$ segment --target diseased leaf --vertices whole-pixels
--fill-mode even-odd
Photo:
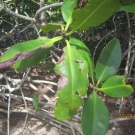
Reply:
[[[82,124],[81,123],[82,127],[83,135],[105,135],[105,134],[107,131],[109,123],[109,116],[108,111],[105,105],[104,104],[104,103],[98,96],[94,91],[90,96],[91,97],[88,97],[85,103],[83,108],[81,120]]]
[[[6,51],[2,57],[0,57],[0,62],[4,62],[14,57],[17,53],[26,52],[30,52],[36,50],[41,47],[43,47],[47,48],[52,46],[54,42],[53,40],[49,39],[46,38],[46,37],[42,37],[35,40],[32,40],[19,43],[12,46]]]
[[[50,48],[40,48],[36,50],[34,54],[26,58],[20,57],[19,60],[18,59],[15,63],[14,62],[12,66],[14,69],[21,70],[34,66],[40,62],[43,58],[49,54],[50,50]]]
[[[45,25],[40,27],[42,31],[47,33],[48,32],[58,29],[61,29],[64,25],[57,23],[49,23],[45,24]]]
[[[87,4],[86,2],[85,5],[85,6],[81,8],[77,8],[77,9],[73,11],[72,18],[72,27],[74,31],[79,29],[80,30],[86,30],[90,27],[98,26],[99,25],[109,19],[121,6],[118,0],[88,0]]]
[[[21,53],[17,53],[14,57],[9,60],[4,62],[0,62],[0,69],[2,69],[11,67],[11,66],[14,62],[15,61],[16,61],[20,54]]]
[[[119,98],[122,97],[129,96],[133,91],[133,87],[132,89],[131,85],[126,85],[125,81],[125,77],[124,76],[120,76],[116,75],[117,76],[113,76],[107,79],[103,84],[101,88],[98,89],[103,92],[107,95],[111,97]]]
[[[98,78],[98,83],[105,80],[115,74],[116,74],[117,71],[120,65],[121,61],[121,49],[120,44],[118,39],[114,39],[110,41],[102,51],[99,58],[98,59],[97,63],[96,64],[96,71],[95,69],[96,75],[97,80]]]
[[[35,65],[42,60],[42,58],[48,54],[51,46],[53,45],[54,41],[45,37],[43,39],[43,37],[38,39],[29,41],[19,43],[12,46],[5,52],[3,56],[0,57],[0,69],[5,68],[7,68],[13,66],[13,68],[18,69],[23,69],[27,67],[30,67]]]
[[[130,2],[126,3],[123,3],[121,7],[121,9],[128,12],[135,13],[135,2],[130,3],[132,2],[128,3]]]
[[[77,5],[75,8],[75,9],[80,8],[81,8],[85,7],[88,2],[88,0],[78,0]]]
[[[94,72],[94,65],[93,61],[91,57],[91,54],[89,50],[85,44],[81,41],[77,39],[73,38],[71,38],[70,41],[69,41],[72,46],[76,46],[77,50],[79,50],[82,56],[87,63],[89,72],[89,77],[92,78],[93,78]]]
[[[87,91],[88,84],[88,80],[87,76],[88,72],[88,68],[86,63],[80,54],[80,53],[76,48],[75,46],[71,46],[69,45],[64,48],[64,52],[60,59],[57,63],[54,69],[57,73],[61,76],[58,82],[58,89],[57,94],[59,98],[58,98],[57,102],[57,106],[55,109],[55,117],[60,120],[63,120],[70,119],[76,114],[78,109],[82,103],[83,101],[80,96],[85,96]],[[77,62],[77,61],[81,61],[82,62]]]

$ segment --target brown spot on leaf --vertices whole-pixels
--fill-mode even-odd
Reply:
[[[29,57],[35,53],[36,51],[35,49],[34,51],[28,52],[22,52],[20,56],[19,57],[23,59],[25,59]]]
[[[66,77],[61,75],[61,76],[58,81],[58,85],[57,83],[58,87],[58,90],[65,86],[66,84],[67,86],[68,78]]]
[[[20,59],[25,59],[31,56],[35,53],[36,50],[29,52],[23,52],[19,53],[21,52],[18,53],[12,58],[4,62],[0,62],[0,69],[7,68],[11,67],[14,63]]]
[[[66,105],[68,105],[68,102],[66,102]]]
[[[81,72],[82,71],[82,67],[79,67],[79,71]]]
[[[86,6],[88,2],[88,0],[78,0],[77,3],[77,7],[76,5],[75,9],[80,8],[82,8]]]
[[[45,42],[42,42],[42,45],[45,45]]]
[[[17,60],[20,55],[20,53],[17,53],[13,58],[9,60],[4,62],[0,62],[0,69],[8,68],[11,67],[12,64]]]
[[[75,111],[78,109],[74,108]]]
[[[83,63],[83,61],[81,60],[75,60],[76,63]]]

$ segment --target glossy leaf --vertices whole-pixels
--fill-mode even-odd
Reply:
[[[73,11],[72,20],[72,26],[74,31],[79,29],[80,30],[86,30],[90,27],[98,26],[99,25],[109,19],[120,7],[121,6],[118,0],[88,0],[88,1],[85,6],[81,8],[77,8],[77,9]]]
[[[77,39],[73,38],[71,38],[70,41],[69,41],[72,46],[76,46],[77,50],[79,50],[82,56],[87,63],[89,72],[89,77],[92,78],[93,78],[94,72],[94,65],[93,61],[91,57],[91,54],[89,50],[85,44],[81,41]]]
[[[64,52],[60,59],[57,63],[54,69],[61,77],[59,78],[58,85],[58,89],[57,94],[59,98],[58,98],[57,102],[57,106],[55,109],[55,117],[60,120],[63,120],[70,119],[76,114],[78,109],[83,102],[83,101],[80,96],[85,96],[87,92],[88,82],[87,73],[88,75],[88,68],[86,63],[80,54],[80,53],[76,48],[75,46],[71,46],[69,45],[64,48]]]
[[[98,80],[98,82],[104,81],[105,80],[115,74],[116,74],[117,71],[120,65],[121,61],[121,49],[120,44],[118,39],[114,39],[110,41],[102,51],[99,58],[98,59],[97,63],[96,64],[96,68],[95,73],[96,71],[96,77]]]
[[[0,69],[5,68],[7,68],[13,66],[13,68],[18,69],[24,69],[24,68],[33,66],[42,60],[49,52],[51,46],[53,45],[54,41],[50,39],[44,38],[39,38],[39,39],[23,42],[16,44],[12,46],[5,52],[3,56],[0,57]]]
[[[64,25],[57,23],[47,23],[47,24],[40,27],[43,32],[48,32],[58,29],[62,29],[62,28]]]
[[[104,104],[104,103],[98,96],[94,91],[90,96],[91,97],[88,97],[85,103],[83,108],[81,120],[82,124],[81,123],[82,127],[83,135],[105,135],[106,132],[108,128],[109,122],[109,116],[108,111],[105,105]]]
[[[103,84],[101,88],[98,89],[103,92],[107,95],[111,97],[115,97],[118,98],[128,96],[133,92],[133,87],[132,89],[131,85],[126,85],[125,81],[125,77],[124,76],[120,76],[116,75],[116,76],[111,77],[106,80]]]
[[[133,3],[123,3],[121,7],[121,9],[128,12],[135,13],[135,2],[131,2]]]
[[[61,7],[63,19],[65,20],[65,23],[66,21],[69,25],[71,22],[71,18],[73,10],[75,7],[77,3],[77,0],[64,0],[62,7]]]

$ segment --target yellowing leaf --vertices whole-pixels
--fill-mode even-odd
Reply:
[[[88,75],[88,69],[87,65],[85,61],[80,54],[80,53],[76,48],[75,46],[71,46],[69,45],[64,48],[64,52],[60,59],[57,63],[55,68],[54,69],[61,77],[59,78],[58,85],[58,89],[57,94],[59,98],[58,98],[57,102],[57,106],[55,109],[55,117],[60,120],[70,119],[76,114],[78,109],[83,102],[83,101],[80,96],[85,96],[87,92],[88,82],[87,73]]]
[[[113,76],[109,78],[103,83],[102,87],[98,89],[98,90],[103,92],[109,96],[111,97],[115,97],[118,98],[128,96],[133,92],[133,87],[132,89],[131,85],[126,85],[125,81],[125,77],[124,76],[120,76],[116,75],[117,76]]]

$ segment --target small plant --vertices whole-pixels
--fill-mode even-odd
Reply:
[[[34,108],[35,106],[35,110],[41,110],[41,108],[39,106],[39,99],[35,96],[34,96],[32,101],[33,103]]]
[[[102,23],[109,19],[114,13],[122,7],[123,10],[128,10],[125,8],[126,4],[122,6],[118,0],[89,0],[85,1],[75,0],[64,0],[63,4],[61,8],[63,18],[66,24],[54,23],[48,23],[41,27],[42,32],[49,32],[57,29],[61,29],[61,35],[57,37],[50,39],[46,37],[39,37],[38,39],[24,42],[13,45],[10,49],[8,49],[0,59],[0,68],[4,68],[11,67],[18,70],[21,70],[34,66],[40,62],[44,57],[48,55],[54,43],[64,39],[66,45],[63,49],[63,53],[59,60],[55,65],[54,69],[60,76],[58,83],[58,89],[57,94],[58,96],[57,105],[54,111],[56,119],[61,120],[67,120],[72,119],[73,116],[77,114],[77,111],[83,103],[83,109],[81,118],[82,124],[82,130],[84,135],[104,135],[108,128],[109,120],[109,116],[108,111],[104,103],[97,94],[98,91],[102,92],[108,96],[118,98],[129,96],[133,92],[133,88],[125,83],[125,77],[123,76],[115,75],[117,72],[121,62],[121,48],[119,40],[115,38],[111,40],[101,52],[100,56],[97,61],[95,66],[94,64],[89,50],[85,44],[81,41],[77,39],[73,38],[68,38],[77,30],[84,31],[91,27],[98,26]],[[39,109],[38,105],[39,101],[37,97],[33,97],[33,102],[35,109]],[[91,85],[92,94],[87,95],[88,84],[90,83]],[[81,96],[87,96],[86,102]],[[130,6],[135,3],[130,3]]]

